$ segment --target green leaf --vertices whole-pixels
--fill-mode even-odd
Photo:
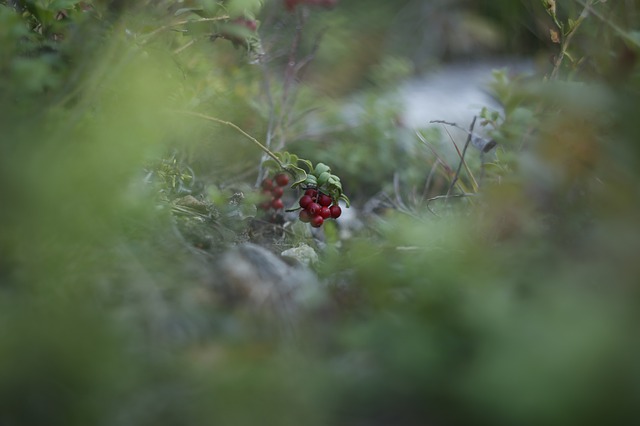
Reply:
[[[188,13],[194,13],[200,15],[203,11],[203,9],[201,8],[179,8],[174,14],[174,16],[179,16]]]
[[[298,159],[298,162],[300,162],[307,166],[308,170],[313,170],[313,165],[309,160],[303,159]]]
[[[350,206],[350,201],[348,197],[344,194],[342,194],[344,193],[340,194],[339,199],[343,200],[345,203],[347,208],[351,207]]]
[[[321,186],[326,184],[331,176],[331,174],[330,173],[325,171],[326,172],[321,173],[317,178],[318,185],[320,185]]]
[[[314,172],[312,173],[318,177],[324,173],[328,173],[331,171],[330,167],[323,163],[318,163],[316,166]]]

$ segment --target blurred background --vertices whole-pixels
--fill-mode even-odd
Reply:
[[[640,1],[307,0],[56,1],[0,1],[0,425],[406,425],[569,425],[633,424],[640,412],[639,266],[640,210],[637,114],[640,92]],[[264,154],[246,134],[272,150],[331,165],[353,205],[318,231],[297,220],[297,212],[268,215],[258,209]],[[285,188],[285,207],[295,207],[302,191]]]

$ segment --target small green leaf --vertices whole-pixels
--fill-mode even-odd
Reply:
[[[194,13],[198,14],[203,12],[203,9],[199,8],[179,8],[174,14],[174,16],[179,16],[188,13]]]
[[[318,163],[316,166],[313,174],[317,176],[318,177],[324,173],[328,173],[331,171],[330,167],[323,163]]]
[[[351,207],[350,206],[350,201],[348,197],[344,194],[340,194],[339,199],[343,200],[345,203],[347,208]]]
[[[330,173],[325,171],[318,176],[317,177],[317,181],[320,186],[325,185],[331,177],[331,175]]]

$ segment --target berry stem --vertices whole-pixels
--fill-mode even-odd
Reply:
[[[270,157],[283,169],[285,169],[284,165],[278,157],[274,153],[252,136],[236,125],[234,123],[203,114],[195,112],[182,110],[172,110],[172,112],[188,115],[199,117],[204,119],[226,125],[232,127],[250,140],[255,144]]]

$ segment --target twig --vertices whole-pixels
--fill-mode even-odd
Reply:
[[[461,159],[453,179],[451,183],[447,192],[447,196],[449,196],[454,186],[458,180],[459,176],[462,166],[465,162],[464,163],[464,158],[468,147],[471,141],[473,131],[478,116],[474,116],[468,134],[461,156]]]
[[[419,140],[433,153],[437,160],[439,160],[445,167],[449,167],[448,166],[442,159],[435,150],[426,140],[422,134],[417,130],[416,129],[415,133]]]
[[[275,123],[275,106],[269,77],[268,68],[265,61],[261,63],[263,79],[263,88],[266,97],[269,110],[269,118],[265,143],[266,147],[270,149],[272,141]],[[258,173],[256,183],[256,187],[259,186],[263,179],[265,174],[264,167],[265,156],[263,154],[258,169]]]
[[[175,56],[188,48],[194,44],[197,40],[198,39],[194,38],[184,45],[176,49],[172,52]]]
[[[439,217],[439,215],[432,210],[430,206],[431,202],[436,200],[443,199],[447,200],[451,198],[457,198],[472,197],[477,195],[473,193],[460,193],[462,194],[444,195],[436,196],[429,199],[427,201],[426,208],[433,214]]]
[[[560,67],[563,61],[564,57],[568,55],[567,51],[572,40],[577,31],[581,24],[588,15],[594,0],[589,0],[583,4],[584,7],[573,27],[567,35],[563,39],[560,52],[556,58],[554,62],[554,67],[550,75],[550,79],[556,79],[559,72]],[[563,30],[561,26],[559,28],[561,32]],[[555,25],[558,25],[557,21]]]
[[[576,2],[583,6],[592,14],[609,26],[621,37],[628,43],[640,48],[640,41],[632,36],[626,31],[619,26],[612,22],[595,9],[591,7],[592,3],[591,2],[587,3],[581,0],[576,0]]]
[[[446,121],[444,120],[432,120],[428,123],[433,124],[444,124],[453,127],[457,128],[465,132],[469,132],[468,131],[467,129],[462,127],[455,123]]]
[[[315,58],[318,48],[319,50],[320,41],[326,30],[324,28],[317,36],[311,51],[307,56],[295,64],[293,77],[297,79],[301,78],[299,72],[310,62]],[[285,128],[289,128],[294,121],[292,112],[297,100],[297,98],[299,91],[294,91],[288,100],[288,105],[283,104],[283,116],[286,120]],[[300,119],[299,115],[296,120]],[[283,143],[280,148],[284,147]]]
[[[296,56],[302,36],[302,31],[306,22],[305,10],[298,11],[295,33],[289,52],[287,63],[285,70],[279,117],[277,127],[279,129],[280,139],[278,146],[279,150],[283,148],[285,144],[285,138],[284,125],[286,118],[286,106],[289,100],[289,93],[295,76]]]
[[[393,179],[393,185],[396,202],[402,209],[409,210],[405,203],[404,202],[400,193],[400,187],[399,174],[396,172],[394,172]]]
[[[209,18],[205,18],[185,20],[180,21],[160,27],[146,34],[143,34],[144,40],[142,40],[140,44],[143,45],[147,43],[151,38],[159,33],[172,28],[175,27],[191,23],[208,22],[228,20],[230,16],[224,15],[224,16]]]
[[[438,158],[434,163],[429,173],[425,182],[424,189],[423,187],[422,200],[424,200],[425,199],[428,193],[429,188],[437,170],[438,166],[441,162]]]
[[[284,165],[278,157],[274,153],[252,136],[233,123],[228,121],[223,120],[203,114],[195,112],[182,110],[171,110],[171,112],[198,117],[211,121],[226,125],[232,127],[255,144],[278,164],[282,168],[284,168]]]
[[[324,27],[317,35],[310,53],[296,64],[295,69],[296,74],[305,66],[309,64],[315,57],[320,46],[321,41],[324,35],[328,29],[328,27]]]

